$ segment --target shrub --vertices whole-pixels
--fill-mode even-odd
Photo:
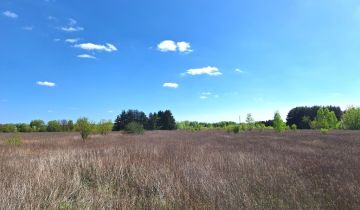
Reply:
[[[320,130],[321,134],[328,134],[329,130],[330,129],[321,128]]]
[[[274,116],[274,118],[273,122],[274,126],[273,127],[275,131],[279,132],[283,132],[285,131],[287,127],[284,121],[283,121],[279,112],[276,112]]]
[[[328,129],[332,129],[336,128],[338,121],[334,112],[326,108],[321,108],[317,111],[317,115],[314,121],[311,122],[311,128],[316,129],[323,129],[321,128]]]
[[[113,128],[113,124],[111,120],[105,121],[107,120],[102,120],[98,123],[97,128],[98,132],[102,135],[106,135],[111,132]]]
[[[255,125],[255,123],[254,118],[253,118],[251,113],[248,113],[246,118],[247,128],[249,130],[250,130],[254,129]]]
[[[20,136],[16,135],[14,136],[13,136],[9,139],[6,141],[6,144],[13,146],[18,146],[22,144],[22,140],[21,140]]]
[[[142,134],[144,133],[144,129],[143,125],[137,122],[131,122],[126,125],[124,131],[125,129],[125,132],[133,134]]]
[[[298,125],[294,124],[291,126],[291,130],[296,131],[297,130],[297,126]]]
[[[236,134],[240,132],[240,126],[238,125],[230,125],[228,126],[227,126],[225,130],[229,133],[235,133]]]
[[[354,130],[360,130],[360,108],[356,108],[352,107],[348,109],[347,109],[344,114],[342,120],[342,124],[345,129]]]
[[[76,123],[76,130],[79,131],[83,140],[86,140],[93,131],[93,127],[94,127],[92,123],[90,123],[88,119],[84,117],[85,118],[79,118]]]

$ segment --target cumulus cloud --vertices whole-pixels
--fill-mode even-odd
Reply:
[[[177,47],[179,51],[179,52],[184,53],[188,53],[193,51],[191,48],[191,46],[189,42],[177,42]]]
[[[177,50],[177,46],[175,42],[171,40],[166,40],[162,41],[162,42],[157,45],[159,46],[157,46],[159,51],[164,52],[175,52]]]
[[[4,11],[3,14],[4,16],[15,19],[19,17],[18,16],[16,13],[9,11]]]
[[[194,69],[190,69],[185,72],[189,75],[193,75],[193,76],[197,75],[201,75],[206,74],[212,76],[218,76],[222,75],[222,74],[217,67],[213,67],[209,66],[207,67]]]
[[[65,42],[73,44],[78,42],[80,40],[77,38],[73,38],[71,39],[66,39]]]
[[[36,84],[40,86],[53,87],[57,86],[56,85],[54,82],[42,81],[38,81]]]
[[[185,41],[180,42],[176,42],[172,40],[164,40],[157,45],[157,49],[162,52],[175,52],[180,51],[178,52],[185,53],[192,52],[191,46],[189,42],[183,42]]]
[[[79,48],[90,51],[101,51],[112,52],[117,51],[117,48],[113,45],[109,43],[106,43],[106,45],[102,45],[90,43],[83,43],[81,44],[76,45],[73,47]]]
[[[163,87],[172,88],[177,88],[180,86],[176,83],[165,83],[164,82]]]
[[[79,58],[92,59],[96,59],[96,57],[88,54],[83,54],[76,56]]]
[[[204,99],[202,100],[208,99],[208,96],[204,95],[200,96],[200,99]]]

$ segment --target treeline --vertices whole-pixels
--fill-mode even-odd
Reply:
[[[290,110],[284,123],[279,113],[275,113],[274,118],[266,121],[255,121],[250,113],[247,115],[246,122],[242,123],[230,122],[208,123],[185,121],[177,123],[177,128],[180,129],[195,131],[211,129],[221,129],[232,130],[236,132],[243,130],[243,131],[256,129],[260,130],[269,129],[274,129],[279,131],[303,129],[321,129],[325,130],[334,129],[360,130],[360,108],[351,107],[344,111],[342,111],[340,107],[334,106],[314,106],[310,107],[297,107]]]
[[[119,115],[117,117],[114,124],[111,120],[102,120],[98,123],[89,121],[87,118],[79,118],[75,123],[71,120],[52,120],[46,123],[42,120],[33,120],[28,124],[24,123],[14,124],[0,124],[0,132],[12,133],[15,132],[66,132],[79,131],[79,127],[83,127],[84,124],[89,124],[92,133],[104,133],[105,129],[107,133],[110,126],[110,131],[128,130],[130,133],[132,129],[136,128],[139,130],[147,129],[145,130],[172,130],[176,129],[176,123],[172,113],[170,110],[161,111],[150,113],[148,117],[144,112],[137,110],[127,110],[129,111],[124,111]],[[129,127],[127,130],[127,126]]]

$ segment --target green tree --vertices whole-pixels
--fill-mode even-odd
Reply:
[[[253,118],[251,113],[248,113],[246,119],[247,126],[249,130],[251,130],[255,127],[255,123],[254,118]]]
[[[317,112],[317,114],[315,120],[311,122],[311,127],[315,129],[335,129],[337,125],[338,121],[336,116],[334,112],[329,110],[328,108],[320,108]]]
[[[280,132],[284,132],[286,130],[286,126],[287,127],[285,122],[283,121],[279,112],[275,112],[274,118],[273,121],[273,127],[275,131]]]
[[[142,134],[144,133],[144,129],[143,125],[137,122],[131,122],[126,125],[124,131],[125,129],[125,132],[133,134]]]
[[[102,135],[106,135],[111,132],[114,125],[112,121],[110,120],[101,120],[97,125],[98,132]]]
[[[30,122],[30,126],[34,132],[45,132],[46,130],[46,126],[44,121],[42,120],[33,120]]]
[[[345,112],[342,119],[342,124],[345,129],[354,130],[360,130],[360,108],[350,107]]]
[[[176,129],[176,122],[170,110],[165,110],[167,111],[159,111],[157,115],[158,115],[158,124],[160,129],[163,130],[172,130]]]
[[[79,131],[83,140],[85,141],[90,135],[93,131],[94,127],[92,123],[90,123],[88,119],[84,117],[78,119],[75,126],[77,131]]]
[[[47,131],[50,132],[61,132],[61,126],[57,120],[51,120],[53,121],[49,121],[47,127]]]
[[[32,132],[32,129],[29,124],[21,123],[22,124],[18,124],[17,127],[17,131],[22,132]]]

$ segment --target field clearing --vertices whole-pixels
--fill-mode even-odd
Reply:
[[[0,134],[0,209],[360,209],[360,131],[332,131],[325,135],[317,131],[299,131],[280,134],[272,131],[256,131],[237,134],[231,134],[221,131],[188,132],[182,131],[154,131],[139,135],[126,135],[119,132],[114,132],[106,136],[97,135],[83,143],[78,133],[37,133],[19,134],[23,140],[23,144],[19,146],[11,146],[4,143],[13,134]]]

